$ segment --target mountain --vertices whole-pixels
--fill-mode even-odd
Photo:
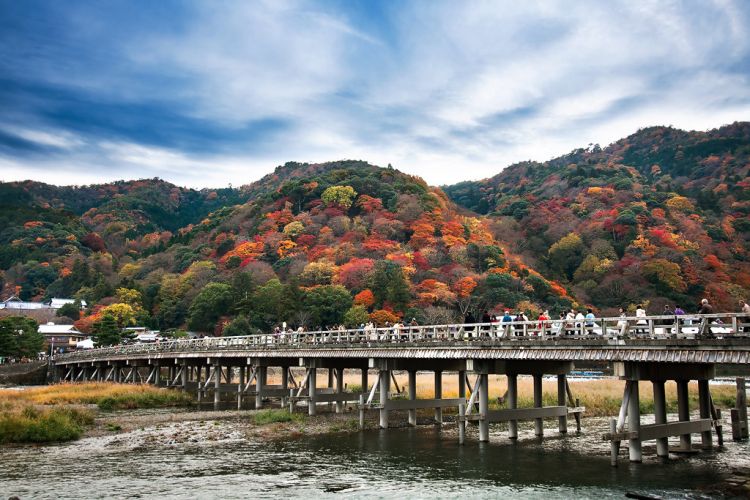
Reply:
[[[30,183],[3,184],[2,189],[13,190],[16,200],[1,212],[7,214],[24,207],[2,233],[6,293],[19,288],[24,297],[77,296],[97,306],[78,324],[85,331],[110,312],[124,323],[136,320],[164,329],[183,326],[202,331],[230,331],[266,330],[281,322],[312,327],[344,323],[354,326],[371,319],[380,323],[414,319],[421,323],[445,322],[483,317],[484,312],[516,307],[538,315],[542,308],[567,308],[575,301],[562,286],[538,273],[492,237],[489,222],[459,209],[440,189],[428,186],[422,179],[359,161],[342,161],[317,164],[287,163],[258,181],[236,190],[216,192],[187,192],[157,179],[97,186],[84,191]]]
[[[737,301],[750,296],[750,217],[750,123],[742,122],[706,132],[687,132],[668,127],[648,127],[609,146],[580,149],[547,162],[525,162],[509,166],[494,177],[476,182],[465,182],[442,188],[454,202],[489,217],[496,238],[542,273],[570,287],[579,299],[608,310],[640,302],[649,303],[651,312],[661,311],[664,304],[677,302],[691,309],[702,297],[709,297],[720,310],[735,310]]]

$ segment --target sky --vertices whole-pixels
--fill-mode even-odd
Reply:
[[[124,179],[160,177],[181,186],[214,187],[248,184],[288,161],[317,162],[356,158],[421,176],[433,186],[485,178],[520,160],[544,161],[590,144],[608,144],[647,126],[666,125],[701,131],[750,118],[750,2],[744,0],[648,1],[405,1],[234,1],[142,0],[72,1],[0,0],[0,181],[31,179],[57,184],[85,184]]]

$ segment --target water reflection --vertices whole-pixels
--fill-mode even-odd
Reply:
[[[517,498],[621,498],[626,490],[674,497],[695,496],[695,489],[717,482],[721,468],[748,463],[748,444],[728,443],[725,451],[680,458],[660,465],[654,457],[639,465],[628,464],[624,454],[619,468],[609,467],[608,445],[600,441],[600,432],[594,431],[578,436],[559,437],[551,428],[543,441],[533,437],[533,429],[524,429],[518,442],[509,441],[501,429],[493,429],[490,444],[469,440],[463,447],[457,444],[454,433],[430,427],[414,429],[375,431],[268,442],[258,442],[235,438],[209,444],[185,443],[164,446],[144,444],[127,450],[104,438],[92,438],[65,445],[38,448],[30,447],[4,449],[0,458],[0,498],[17,495],[23,498],[98,498],[102,497],[171,498],[245,498],[252,496],[318,497],[345,494],[363,498],[385,497],[438,498],[461,496],[490,499],[508,495]],[[654,456],[653,450],[645,450],[644,457]]]

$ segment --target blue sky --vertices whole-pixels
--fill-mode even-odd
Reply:
[[[436,185],[492,176],[513,162],[531,159],[542,161],[593,143],[607,144],[646,126],[662,124],[701,131],[750,117],[750,1],[578,1],[574,2],[326,1],[72,1],[0,0],[0,180],[34,179],[57,184],[76,184],[158,176],[182,186],[213,187],[250,183],[284,162],[360,159],[419,175]]]

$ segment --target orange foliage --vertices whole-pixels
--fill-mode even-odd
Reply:
[[[366,289],[355,295],[354,300],[354,305],[361,305],[369,309],[375,302],[375,298],[373,293],[370,289]]]
[[[456,294],[458,298],[465,298],[471,295],[471,294],[477,286],[477,282],[474,278],[470,276],[466,276],[454,283],[452,289]]]
[[[443,224],[441,230],[443,235],[442,239],[445,245],[449,248],[456,245],[465,245],[466,242],[464,226],[459,222],[454,219]]]
[[[560,297],[567,297],[567,292],[565,288],[558,283],[554,281],[550,281],[549,284],[551,288],[552,292]]]
[[[263,253],[264,243],[258,239],[254,241],[248,241],[240,243],[232,250],[226,253],[221,259],[222,263],[232,256],[237,256],[243,260],[250,259],[255,260]]]
[[[438,302],[447,303],[455,302],[456,294],[451,291],[447,284],[434,279],[425,279],[417,287],[417,301],[422,305],[430,305]]]
[[[290,240],[281,240],[278,245],[277,252],[278,256],[282,258],[289,255],[296,246],[296,243]]]
[[[373,312],[369,315],[370,319],[376,326],[381,327],[387,323],[392,324],[399,321],[399,317],[392,312],[384,309],[380,309]]]
[[[414,248],[420,248],[432,245],[436,242],[434,237],[435,229],[434,225],[423,216],[412,224],[411,228],[413,232],[410,242],[410,245]]]

